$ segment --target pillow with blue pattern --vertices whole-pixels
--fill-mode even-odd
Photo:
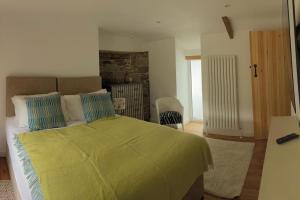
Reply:
[[[96,120],[99,119],[111,117],[115,116],[115,111],[112,102],[110,93],[105,93],[107,94],[81,94],[81,100],[85,119],[87,122],[91,122]]]
[[[28,119],[29,129],[32,131],[42,130],[46,129],[63,127],[67,124],[65,124],[64,116],[62,110],[61,103],[61,99],[59,93],[54,95],[38,97],[33,97],[25,98],[26,100],[26,104],[28,112]]]

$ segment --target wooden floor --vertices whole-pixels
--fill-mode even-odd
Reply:
[[[196,134],[200,136],[203,136],[203,124],[198,122],[192,122],[190,123],[186,125],[185,124],[184,131],[187,132]]]
[[[2,157],[0,157],[0,180],[8,180],[10,179],[9,174],[9,172],[7,164],[6,159]]]
[[[245,138],[247,139],[242,139],[234,137],[226,137],[222,136],[210,135],[209,137],[217,139],[231,140],[236,141],[251,141],[255,142],[254,152],[248,172],[241,195],[240,200],[257,200],[258,198],[259,189],[262,171],[265,153],[266,145],[266,141],[254,141],[253,139]],[[0,158],[0,180],[9,180],[9,173],[7,163],[5,158]],[[193,133],[202,136],[202,124],[196,123],[191,123],[185,126],[185,131]],[[205,196],[205,200],[222,200],[222,198],[213,197],[213,196],[206,194]]]
[[[241,195],[239,199],[240,200],[257,200],[258,198],[260,184],[263,166],[264,160],[267,141],[256,141],[252,138],[246,138],[232,137],[216,135],[209,134],[206,136],[212,138],[216,139],[220,139],[233,141],[250,142],[254,142],[255,144],[253,155],[248,171]],[[185,126],[185,132],[188,132],[203,136],[203,125],[200,123],[193,122]],[[223,200],[222,198],[218,198],[208,194],[205,195],[205,200]]]

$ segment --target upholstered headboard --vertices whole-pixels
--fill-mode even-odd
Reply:
[[[85,93],[94,92],[101,89],[102,88],[101,79],[99,76],[94,76],[96,77],[80,77],[62,78],[58,78],[57,80],[57,84],[58,92],[59,92],[63,95],[69,95],[74,94]]]
[[[16,95],[25,95],[40,94],[52,92],[56,91],[56,77],[7,77],[6,82],[6,116],[9,117],[14,116],[15,114],[14,110],[14,106],[11,100],[12,97]]]
[[[6,82],[6,116],[10,117],[15,115],[14,108],[11,98],[16,95],[23,95],[42,94],[57,91],[64,95],[84,93],[93,92],[102,89],[101,79],[98,75],[93,77],[70,77],[66,78],[62,77],[61,78],[51,77],[7,77]]]

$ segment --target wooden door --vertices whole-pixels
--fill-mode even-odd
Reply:
[[[256,31],[254,32],[250,32],[251,60],[252,91],[253,99],[254,134],[256,139],[265,139],[268,137],[268,133],[270,122],[272,116],[287,116],[291,114],[290,89],[288,73],[284,64],[282,31]]]

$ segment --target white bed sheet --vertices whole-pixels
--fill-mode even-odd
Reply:
[[[28,184],[24,171],[22,164],[17,154],[17,150],[14,145],[14,139],[15,135],[30,131],[27,129],[18,127],[17,119],[16,121],[14,116],[6,119],[6,131],[7,141],[12,168],[14,172],[15,179],[18,189],[20,195],[22,200],[32,200],[31,191]],[[84,123],[85,122],[68,122],[67,126],[72,126]]]

